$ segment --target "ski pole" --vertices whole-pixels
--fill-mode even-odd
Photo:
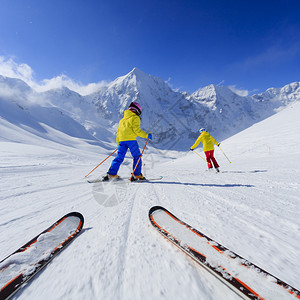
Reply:
[[[118,150],[118,148],[116,149],[107,157],[99,164],[91,171],[86,175],[84,176],[87,177],[89,175],[97,168],[105,161],[111,156]]]
[[[195,151],[191,151],[196,154],[210,165],[212,164],[208,162],[207,162],[205,158],[203,158],[200,154]]]
[[[134,169],[130,178],[130,182],[131,181],[135,171],[139,163],[139,161],[140,161],[145,149],[147,144],[149,140],[149,138],[148,138],[143,149],[141,154]]]
[[[219,145],[219,148],[224,155],[227,159],[229,162],[230,164],[231,162],[229,159],[220,147]]]

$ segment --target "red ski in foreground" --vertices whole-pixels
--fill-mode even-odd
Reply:
[[[266,271],[246,260],[213,240],[189,225],[180,220],[174,215],[164,208],[159,206],[155,206],[150,209],[149,214],[149,218],[152,225],[165,237],[220,280],[240,296],[245,299],[300,299],[300,291],[296,289],[272,275]]]
[[[16,251],[0,262],[0,299],[7,299],[17,292],[21,288],[24,283],[29,281],[33,277],[72,241],[78,236],[83,227],[84,219],[80,213],[76,212],[72,212],[67,214]]]

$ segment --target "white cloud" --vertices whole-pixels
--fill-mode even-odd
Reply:
[[[168,80],[165,81],[165,82],[170,88],[176,92],[179,92],[181,88],[176,88],[172,85],[174,84],[171,84],[171,77],[169,77]]]
[[[103,81],[96,83],[92,83],[85,85],[79,82],[73,80],[67,76],[63,74],[50,79],[45,79],[38,83],[34,78],[34,72],[30,66],[26,64],[22,63],[17,63],[12,57],[6,58],[0,55],[0,75],[7,77],[17,78],[22,80],[28,84],[32,88],[38,92],[46,91],[51,89],[55,89],[59,88],[66,87],[82,95],[87,95],[91,93],[95,92],[108,83]]]
[[[249,95],[249,91],[248,90],[244,90],[236,87],[236,85],[232,85],[227,87],[232,90],[232,91],[238,95],[243,96],[247,96]]]
[[[218,86],[222,86],[225,82],[225,80],[223,80],[216,85]]]
[[[300,52],[300,43],[297,43],[291,46],[283,45],[285,46],[277,45],[273,45],[266,49],[262,52],[254,56],[248,57],[242,64],[243,66],[246,70],[254,68],[254,67],[268,64],[272,64],[289,60],[295,57],[295,55],[299,54]]]
[[[51,89],[55,89],[63,87],[66,87],[82,95],[87,95],[97,91],[98,90],[102,87],[106,85],[107,83],[106,81],[102,81],[97,83],[91,83],[86,85],[76,82],[67,76],[65,75],[59,75],[59,76],[49,79],[44,79],[41,84],[35,86],[34,88],[39,92],[46,91]]]
[[[23,63],[19,64],[14,61],[12,57],[7,59],[4,57],[0,56],[0,74],[7,77],[11,77],[20,79],[26,82],[27,83],[32,83],[33,81],[33,71],[29,65]]]

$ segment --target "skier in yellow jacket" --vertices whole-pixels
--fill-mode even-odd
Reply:
[[[206,128],[202,128],[198,131],[200,131],[200,135],[197,139],[195,143],[191,146],[190,150],[192,151],[198,146],[201,141],[203,145],[203,151],[205,152],[206,158],[208,165],[209,170],[211,170],[214,164],[214,166],[217,172],[219,172],[219,166],[215,158],[214,157],[214,145],[219,146],[220,144],[204,129]]]
[[[118,145],[118,150],[117,157],[113,161],[106,176],[102,177],[104,181],[115,178],[119,178],[117,174],[121,164],[125,157],[128,147],[133,157],[133,170],[135,169],[134,175],[134,179],[139,180],[145,180],[145,178],[141,172],[142,164],[140,157],[141,154],[139,148],[138,144],[136,140],[137,136],[148,139],[152,140],[152,135],[150,132],[149,134],[140,129],[140,116],[142,112],[141,106],[136,102],[131,102],[128,109],[124,111],[124,117],[120,120],[118,128],[116,137],[116,141]],[[136,170],[135,167],[139,159],[139,161]]]

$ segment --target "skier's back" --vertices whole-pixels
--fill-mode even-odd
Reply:
[[[138,144],[136,140],[137,136],[144,138],[148,138],[152,141],[152,134],[144,132],[140,127],[140,116],[142,112],[141,106],[136,102],[131,102],[128,109],[124,111],[124,117],[120,120],[118,128],[116,137],[116,141],[118,145],[118,152],[117,156],[113,161],[106,176],[102,179],[107,180],[114,178],[118,178],[117,174],[120,167],[125,157],[127,150],[129,149],[133,157],[133,161],[134,179],[141,180],[145,180],[145,178],[141,172],[142,164],[140,157],[141,155]]]
[[[221,145],[203,128],[199,129],[200,134],[195,143],[191,146],[190,150],[194,151],[193,150],[202,142],[203,146],[203,151],[205,152],[206,158],[208,165],[209,170],[213,168],[213,164],[218,173],[219,171],[219,166],[214,156],[214,144],[218,146]]]

